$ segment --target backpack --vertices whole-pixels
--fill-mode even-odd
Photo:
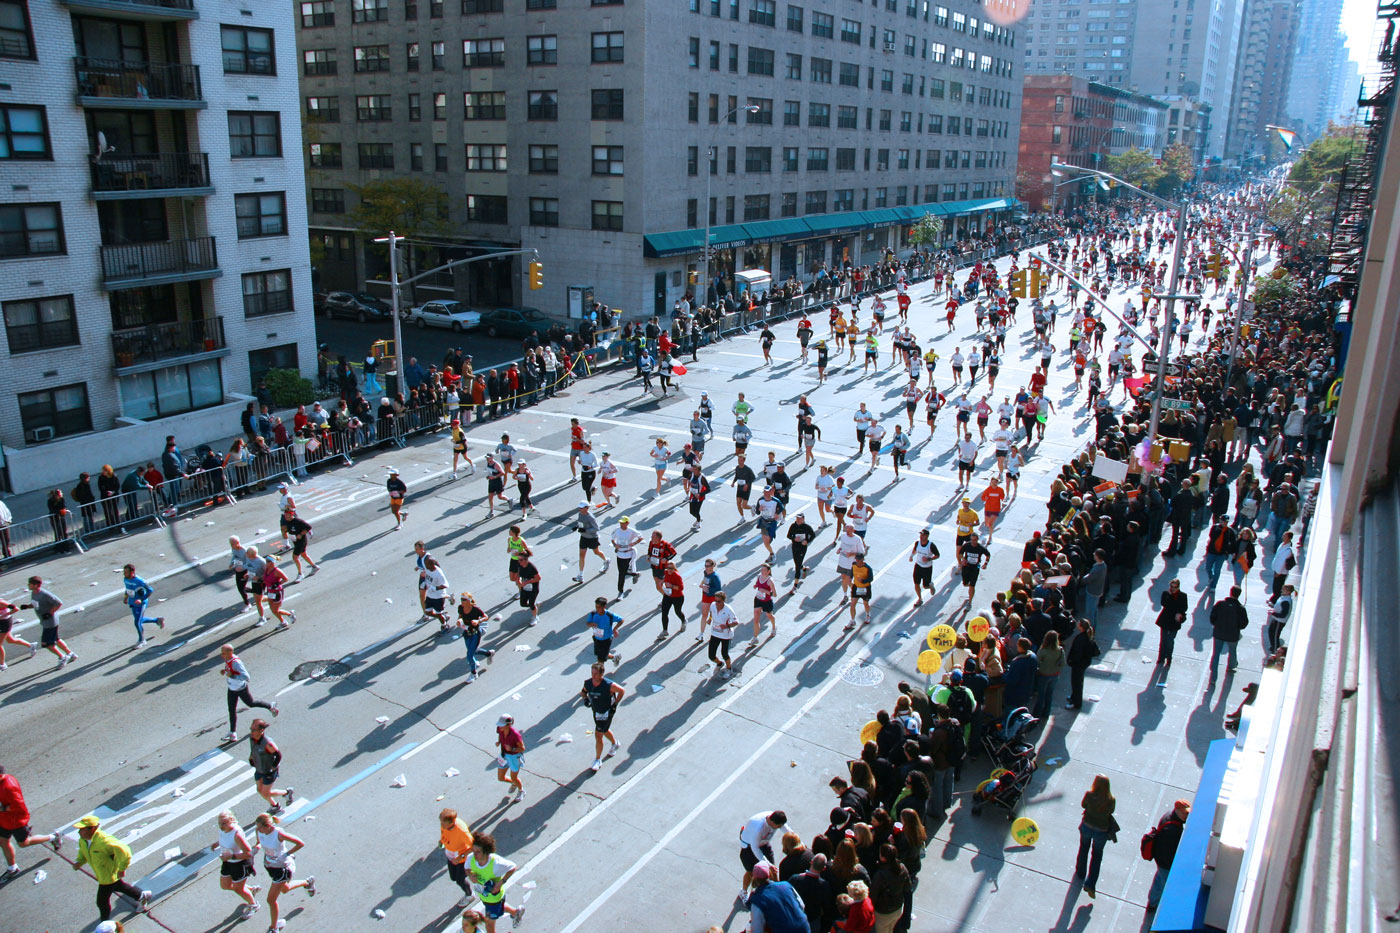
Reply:
[[[940,724],[939,728],[945,730],[947,735],[947,746],[945,754],[949,762],[955,767],[963,761],[967,752],[967,746],[963,726],[960,722]]]
[[[947,700],[947,706],[952,717],[964,724],[970,723],[975,709],[975,700],[966,686],[950,688]]]
[[[1149,862],[1154,861],[1154,849],[1155,841],[1160,825],[1143,834],[1140,841],[1140,851],[1142,859]]]

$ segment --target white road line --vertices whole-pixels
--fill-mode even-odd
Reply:
[[[546,666],[522,682],[510,688],[489,702],[426,740],[404,755],[402,760],[408,760],[420,753],[438,741],[446,737],[457,729],[483,714],[497,707],[515,693],[520,691],[548,672],[550,667]]]
[[[824,685],[744,761],[729,771],[729,776],[718,785],[663,836],[642,856],[620,875],[567,925],[558,933],[574,933],[604,904],[609,900],[663,850],[701,814],[706,811],[740,778],[748,775],[753,764],[781,739],[827,695],[841,680],[838,672],[829,677]],[[872,656],[875,645],[899,620],[891,620],[877,636],[873,638],[857,656],[858,660]],[[902,554],[875,573],[877,578],[881,576],[901,558]],[[543,857],[544,852],[526,864],[526,870]],[[585,820],[604,808],[604,804],[587,814]],[[626,785],[604,803],[612,801]]]
[[[211,824],[216,815],[225,810],[231,810],[244,799],[256,795],[256,788],[251,782],[252,775],[250,768],[249,783],[246,789],[229,798],[219,801],[185,822],[182,826],[171,831],[139,851],[133,852],[131,863],[135,864],[153,855],[161,854],[170,844],[201,826],[207,826],[211,835],[217,833]]]

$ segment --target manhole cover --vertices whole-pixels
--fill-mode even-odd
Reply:
[[[351,670],[350,666],[341,662],[333,660],[321,660],[304,662],[296,667],[289,675],[289,680],[296,681],[312,679],[324,682],[335,682],[345,677]]]
[[[884,678],[884,671],[868,663],[852,661],[843,667],[840,674],[842,680],[853,685],[870,687],[880,684]]]

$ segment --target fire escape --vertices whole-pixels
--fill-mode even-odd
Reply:
[[[1345,297],[1353,297],[1359,278],[1371,216],[1381,154],[1384,147],[1396,91],[1397,63],[1396,23],[1400,16],[1400,0],[1381,0],[1377,17],[1386,21],[1386,27],[1377,56],[1378,65],[1373,78],[1374,91],[1368,95],[1364,86],[1358,102],[1358,119],[1363,127],[1362,144],[1354,150],[1342,173],[1331,226],[1328,272],[1339,277],[1340,293]]]

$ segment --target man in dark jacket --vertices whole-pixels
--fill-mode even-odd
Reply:
[[[872,877],[870,894],[876,917],[876,930],[891,929],[903,913],[906,893],[912,884],[907,869],[899,859],[896,847],[890,843],[885,843],[880,848],[877,867]]]
[[[858,820],[864,822],[869,820],[871,813],[871,803],[868,791],[864,788],[851,786],[845,778],[839,776],[831,778],[829,785],[838,798],[841,807],[852,812]]]
[[[1210,590],[1213,592],[1218,582],[1224,564],[1235,555],[1238,541],[1236,533],[1230,526],[1225,516],[1216,516],[1206,535],[1206,566]]]
[[[831,928],[833,920],[832,916],[836,896],[828,882],[823,876],[827,869],[827,856],[819,853],[814,855],[812,861],[807,870],[791,878],[788,882],[802,900],[809,927],[809,933],[827,933]]]
[[[1184,481],[1173,496],[1169,506],[1168,516],[1172,531],[1170,542],[1163,553],[1164,557],[1178,556],[1186,553],[1188,539],[1190,535],[1192,517],[1195,509],[1194,502],[1194,494],[1189,481]]]
[[[1114,558],[1115,568],[1119,586],[1119,592],[1115,600],[1119,602],[1128,602],[1130,590],[1135,580],[1139,564],[1141,529],[1137,521],[1129,521],[1125,535],[1119,542]]]
[[[1190,814],[1191,806],[1188,801],[1180,799],[1175,802],[1173,809],[1161,818],[1155,831],[1152,847],[1152,859],[1157,866],[1147,899],[1147,909],[1152,912],[1156,911],[1181,838],[1185,823]]]
[[[1231,587],[1230,595],[1213,606],[1210,615],[1213,637],[1213,649],[1210,671],[1210,684],[1215,682],[1218,661],[1223,648],[1228,651],[1227,673],[1233,673],[1237,667],[1237,646],[1243,630],[1248,624],[1247,612],[1239,600],[1241,589],[1238,585]]]

